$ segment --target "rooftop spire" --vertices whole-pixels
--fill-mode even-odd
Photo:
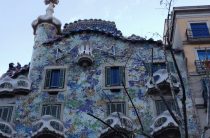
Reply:
[[[46,16],[51,16],[52,18],[54,11],[54,9],[55,5],[59,3],[59,0],[46,0],[44,1],[46,5],[49,5],[47,9],[46,10]]]
[[[59,0],[44,0],[44,3],[47,5],[49,5],[46,10],[46,14],[44,15],[39,16],[37,19],[32,22],[32,26],[34,30],[34,34],[36,33],[36,29],[39,24],[43,23],[47,23],[55,25],[56,29],[57,27],[58,32],[60,32],[61,24],[61,22],[53,16],[55,4],[56,6],[59,2]]]

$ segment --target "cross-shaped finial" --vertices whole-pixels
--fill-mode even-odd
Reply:
[[[59,0],[44,0],[45,4],[47,5],[51,3],[54,5],[54,4],[58,4],[59,2]]]

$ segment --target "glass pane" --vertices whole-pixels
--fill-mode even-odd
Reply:
[[[51,115],[57,118],[57,113],[56,115],[57,107],[56,106],[52,106],[51,111],[52,114]]]
[[[8,112],[9,112],[8,108],[4,108],[2,118],[4,121],[9,121],[7,120]]]
[[[9,107],[8,119],[7,119],[9,123],[11,120],[12,114],[13,108],[14,107]]]
[[[61,105],[59,104],[53,104],[51,105],[44,105],[42,111],[42,115],[50,115],[59,119],[60,119]]]
[[[107,114],[109,115],[111,113],[110,104],[108,104],[107,107]]]
[[[0,108],[0,118],[4,120],[5,121],[10,122],[11,120],[13,108],[12,106],[3,106],[1,107]]]
[[[122,103],[122,111],[125,115],[126,113],[125,103]]]
[[[159,70],[160,69],[166,69],[166,64],[164,63],[153,63],[152,69],[153,73]]]
[[[119,67],[112,67],[111,70],[111,85],[120,85],[120,74]]]
[[[106,86],[109,86],[111,81],[110,78],[111,80],[110,75],[111,77],[110,71],[110,67],[106,67],[105,70],[105,74],[106,82]]]
[[[197,50],[197,52],[199,60],[210,60],[210,50]]]
[[[46,108],[47,107],[43,106],[42,111],[42,115],[45,115],[46,113]]]
[[[61,112],[61,105],[57,105],[57,109],[56,114],[57,114],[57,118],[60,119],[61,114],[60,116]]]
[[[51,70],[46,70],[45,84],[45,88],[49,88],[50,86],[50,82],[51,74]]]
[[[156,103],[156,107],[157,115],[158,115],[167,110],[166,106],[163,101],[159,100],[157,100]],[[169,108],[175,111],[176,111],[176,107],[174,101],[172,100],[167,100],[166,103],[168,104]]]
[[[59,82],[59,88],[63,88],[64,87],[65,73],[65,69],[60,69],[60,73]]]
[[[125,83],[125,68],[123,67],[119,67],[119,70],[120,80],[119,84],[120,83],[119,85],[122,85],[122,82]]]
[[[120,104],[117,104],[117,112],[122,112],[122,104],[118,103]]]
[[[50,115],[51,113],[50,108],[51,110],[51,106],[46,106],[45,115]]]
[[[0,118],[2,118],[3,111],[2,113],[2,109],[3,110],[1,107],[0,112]]]
[[[51,75],[51,85],[49,85],[53,88],[55,88],[59,87],[60,82],[59,84],[60,72],[60,70],[52,70]]]
[[[115,106],[115,104],[111,104],[111,113],[116,111]]]
[[[191,23],[190,26],[191,24],[191,28],[193,36],[194,37],[208,37],[209,35],[209,31],[206,23]]]

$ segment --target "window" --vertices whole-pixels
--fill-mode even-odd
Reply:
[[[58,119],[60,119],[61,113],[61,104],[45,104],[44,106],[43,104],[42,111],[42,116],[45,115],[50,115]]]
[[[112,67],[107,67],[105,68],[105,72],[106,76],[104,77],[106,77],[105,84],[106,87],[115,86],[122,86],[122,82],[125,82],[125,68],[122,66],[114,66]]]
[[[146,63],[145,66],[147,71],[149,72],[153,71],[153,73],[154,73],[160,69],[166,69],[166,63],[164,62],[155,62],[154,64],[153,62],[152,68],[154,69],[151,69],[151,63]],[[174,74],[175,70],[173,62],[168,62],[168,64],[170,72],[173,72]]]
[[[0,118],[5,121],[8,122],[10,122],[12,117],[13,107],[14,106],[0,106]]]
[[[158,115],[167,110],[166,106],[162,100],[157,100],[155,101],[156,107],[156,111],[157,115]],[[170,100],[166,100],[167,103],[170,108],[171,109],[175,111],[176,111],[176,109],[174,101],[172,99]]]
[[[210,49],[206,49],[202,50],[197,50],[198,59],[201,60],[210,60]]]
[[[166,69],[166,65],[165,62],[161,62],[157,63],[153,63],[152,69],[153,67],[153,73],[159,70],[160,69]]]
[[[46,69],[45,84],[44,88],[47,89],[63,89],[64,87],[65,77],[65,73],[66,69],[65,68],[59,69],[60,68],[56,69]]]
[[[206,23],[190,23],[192,33],[193,37],[209,37],[209,31]]]
[[[120,112],[126,115],[126,109],[125,102],[111,102],[113,103],[108,103],[107,106],[107,114],[109,115],[114,112]]]

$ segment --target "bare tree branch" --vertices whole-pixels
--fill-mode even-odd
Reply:
[[[127,95],[128,96],[131,103],[134,109],[136,114],[141,127],[141,131],[143,135],[147,136],[148,138],[152,138],[152,137],[144,132],[143,123],[142,125],[141,119],[134,104],[125,86],[124,82],[122,82],[123,87]]]
[[[182,89],[183,96],[182,99],[183,115],[184,119],[183,117],[184,122],[185,138],[188,138],[188,131],[187,120],[186,105],[186,95],[184,83],[182,77],[177,63],[172,49],[172,45],[170,39],[170,33],[169,35],[170,31],[170,27],[169,23],[170,17],[171,8],[173,0],[167,1],[169,0],[166,0],[167,5],[166,5],[168,8],[167,23],[166,39],[168,46],[169,49],[172,56],[172,57],[175,67],[176,70],[179,78]],[[160,1],[162,4],[164,0],[162,0]],[[173,27],[172,25],[171,27]]]
[[[98,120],[110,128],[117,133],[119,133],[118,130],[117,130],[107,123],[101,119],[97,117],[90,113],[87,113],[88,115]]]
[[[102,89],[102,91],[111,104],[113,104],[113,103],[110,98],[106,95],[106,94]],[[120,121],[121,125],[123,125],[122,122],[122,118],[121,120],[120,115],[118,111],[117,113],[118,117]]]

